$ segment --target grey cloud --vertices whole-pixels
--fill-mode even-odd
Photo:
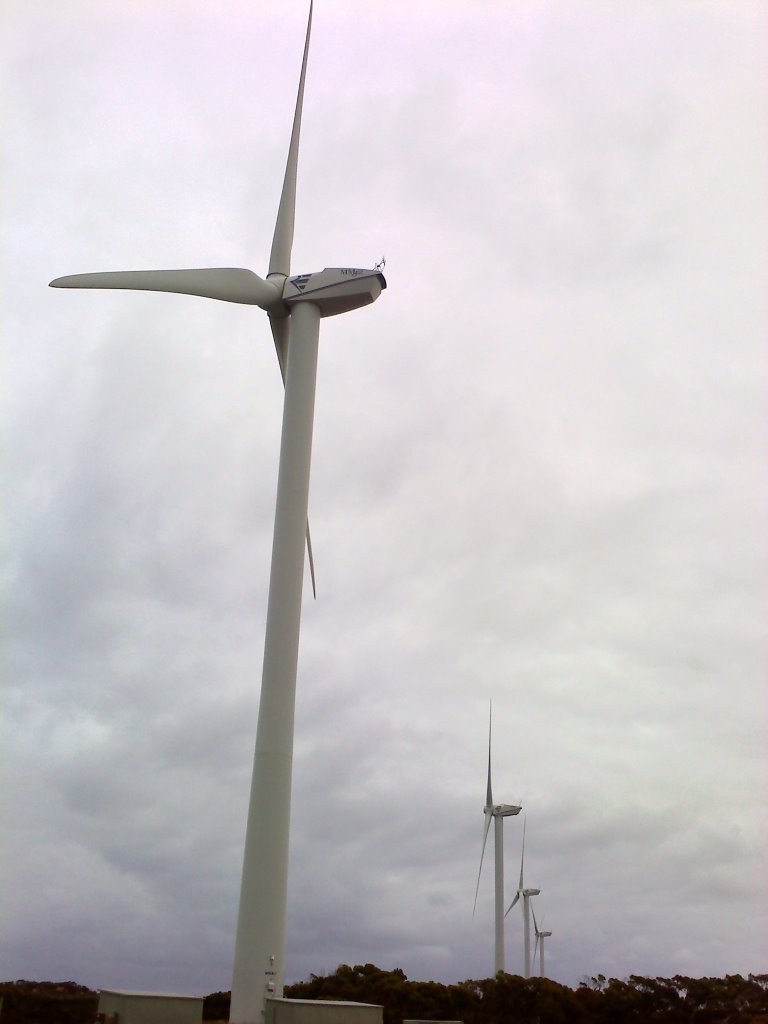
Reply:
[[[387,259],[388,290],[373,308],[323,324],[311,500],[320,598],[305,603],[299,666],[288,948],[291,978],[367,961],[446,981],[488,975],[491,961],[491,883],[486,873],[472,920],[484,797],[488,699],[494,699],[494,792],[525,803],[531,877],[553,936],[548,953],[554,977],[571,984],[592,973],[713,974],[762,970],[751,941],[766,896],[760,870],[764,566],[762,229],[766,198],[759,144],[759,50],[753,9],[624,8],[484,5],[483,18],[459,3],[414,9],[394,1],[384,16],[346,5],[318,13],[300,171],[296,267]],[[304,12],[284,12],[278,38],[270,15],[237,3],[223,20],[196,3],[146,19],[139,7],[69,5],[65,14],[33,2],[13,14],[9,67],[8,376],[7,742],[9,913],[3,956],[10,976],[71,977],[88,984],[203,992],[228,987],[256,713],[282,394],[268,327],[252,310],[165,296],[48,292],[47,280],[76,270],[232,264],[263,270],[282,171]],[[505,830],[508,889],[519,868],[521,821]],[[520,920],[509,915],[508,967],[520,971]]]

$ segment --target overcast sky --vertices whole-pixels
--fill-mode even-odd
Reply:
[[[287,960],[289,981],[365,961],[446,983],[493,973],[492,858],[487,858],[474,920],[472,906],[482,838],[489,700],[494,706],[493,795],[527,810],[526,883],[543,889],[534,906],[548,929],[548,974],[569,985],[590,974],[709,975],[766,971],[766,372],[768,198],[766,6],[756,1],[317,0],[304,113],[293,271],[369,265],[386,255],[388,288],[374,306],[322,323],[310,504],[319,598],[305,587],[297,702]],[[4,183],[5,632],[2,978],[73,979],[86,985],[200,993],[229,988],[259,690],[283,389],[267,322],[261,310],[178,295],[49,291],[52,277],[95,270],[242,265],[265,274],[295,100],[307,4],[192,0],[5,0]],[[523,817],[505,822],[507,893],[515,892]],[[517,907],[507,919],[507,970],[522,972],[522,921]]]

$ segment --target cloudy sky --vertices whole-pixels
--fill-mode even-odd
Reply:
[[[492,877],[487,869],[472,919],[483,820],[489,700],[494,705],[494,796],[527,809],[526,883],[542,888],[535,907],[549,929],[548,973],[569,985],[590,974],[712,975],[766,971],[766,375],[768,191],[765,5],[747,0],[317,1],[304,118],[293,270],[386,263],[388,289],[374,306],[323,323],[310,503],[319,593],[305,596],[298,684],[287,959],[289,980],[360,962],[403,968],[410,978],[453,981],[492,974]],[[229,987],[262,653],[283,388],[266,319],[259,309],[175,295],[49,291],[54,276],[96,270],[237,265],[265,273],[295,99],[307,4],[204,0],[8,0],[4,6],[4,619],[2,978],[71,979],[90,985],[201,993]],[[506,824],[507,888],[511,899],[519,866],[522,817]],[[517,907],[507,920],[507,969],[522,971],[522,926]]]

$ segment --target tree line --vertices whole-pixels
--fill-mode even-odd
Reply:
[[[405,1019],[438,1020],[459,1020],[467,1024],[633,1024],[768,1024],[768,975],[695,979],[678,976],[669,979],[632,976],[626,979],[587,978],[575,990],[545,978],[528,978],[502,973],[494,978],[448,985],[431,982],[409,981],[402,970],[386,971],[369,964],[352,967],[343,964],[329,977],[315,976],[286,990],[286,997],[337,999],[376,1003],[384,1006],[384,1024],[400,1024]]]
[[[461,1021],[465,1024],[768,1024],[768,974],[695,979],[677,975],[669,979],[632,976],[622,980],[600,976],[585,979],[574,989],[545,978],[529,978],[501,973],[495,978],[447,984],[430,981],[410,981],[401,969],[387,971],[370,964],[351,966],[341,965],[329,976],[310,975],[308,980],[285,987],[286,998],[358,1001],[383,1005],[384,1024],[402,1024],[403,1019]],[[3,999],[0,1024],[93,1024],[99,993],[74,983],[44,983],[19,981],[0,983],[0,995]],[[203,1017],[205,1021],[227,1021],[230,992],[215,992],[204,998]]]

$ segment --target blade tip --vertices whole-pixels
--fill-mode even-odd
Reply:
[[[66,275],[52,280],[49,284],[49,287],[58,288],[72,288],[80,286],[78,281],[85,275]]]

